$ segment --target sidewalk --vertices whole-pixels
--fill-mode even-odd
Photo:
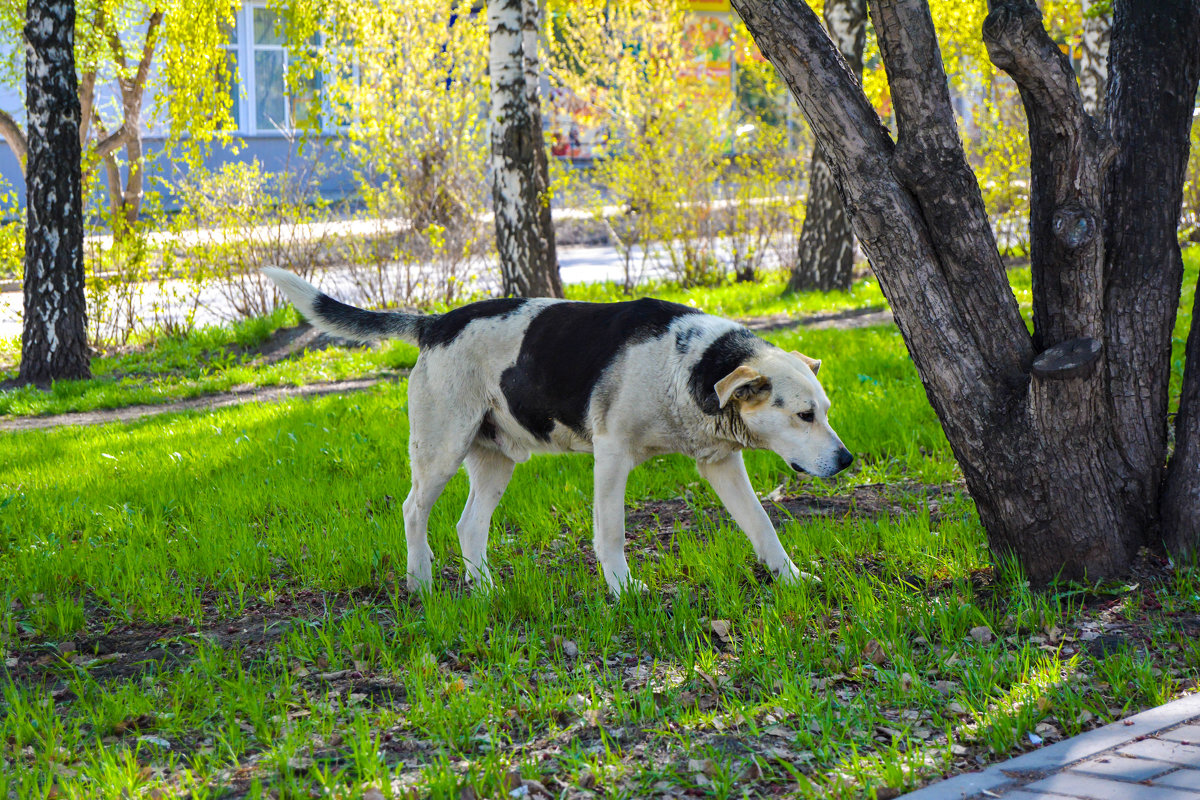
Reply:
[[[1200,694],[1194,694],[1118,722],[992,766],[980,772],[960,775],[904,796],[906,800],[983,800],[988,797],[1012,800],[1200,800]]]
[[[614,246],[559,246],[558,251],[561,278],[565,284],[592,283],[623,280],[625,264]],[[196,325],[226,323],[240,316],[228,297],[214,282],[201,289],[201,303],[196,313]],[[0,338],[20,336],[23,305],[22,290],[17,284],[0,291]],[[145,291],[137,300],[140,313],[149,314],[154,307],[179,305],[180,297],[186,294],[182,282],[169,282],[162,288],[155,281],[145,284]],[[339,299],[353,303],[356,299],[352,283],[335,268],[323,273],[323,288],[339,294]],[[639,248],[633,260],[637,273],[643,278],[661,277],[664,273],[661,258],[648,257],[644,273],[640,268],[643,260]],[[476,279],[485,283],[492,272],[498,273],[498,266],[487,263]]]

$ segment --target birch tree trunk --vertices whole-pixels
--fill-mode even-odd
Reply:
[[[52,380],[90,377],[86,332],[81,185],[80,106],[77,90],[74,51],[75,5],[73,0],[27,0],[25,35],[28,133],[26,250],[24,284],[24,320],[19,381],[47,386]]]
[[[1183,273],[1176,235],[1192,114],[1200,72],[1200,0],[1115,0],[1105,128],[1087,113],[1071,63],[1046,33],[1034,0],[992,0],[982,35],[992,61],[1016,80],[1029,121],[1031,160],[1031,263],[1034,297],[1034,333],[1028,333],[1007,280],[977,184],[959,140],[933,24],[925,0],[871,0],[870,11],[889,81],[899,135],[892,140],[815,16],[802,0],[732,0],[764,54],[774,62],[798,100],[824,150],[854,228],[869,257],[967,482],[995,554],[1015,556],[1032,582],[1122,576],[1142,544],[1197,542],[1200,532],[1200,333],[1190,337],[1176,449],[1168,468],[1166,450],[1170,339]]]
[[[1111,18],[1107,10],[1112,0],[1081,0],[1082,20],[1082,52],[1079,81],[1080,90],[1087,113],[1102,120],[1104,116],[1104,103],[1107,87],[1108,66]]]
[[[491,141],[493,198],[503,293],[507,296],[539,296],[562,297],[562,290],[550,221],[548,185],[539,168],[539,158],[545,159],[539,112],[531,105],[530,92],[536,93],[537,88],[527,89],[525,39],[526,18],[522,0],[492,0],[488,3]]]
[[[809,185],[806,212],[797,251],[797,258],[784,294],[810,290],[830,291],[836,289],[849,290],[853,266],[854,242],[851,227],[820,142],[814,145],[809,174]],[[861,82],[863,69],[863,55],[867,14],[866,0],[827,0],[824,9],[826,29],[846,63]]]

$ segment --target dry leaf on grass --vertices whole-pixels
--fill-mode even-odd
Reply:
[[[979,644],[987,644],[993,641],[994,637],[993,633],[987,626],[981,625],[971,629],[969,633],[972,639]]]

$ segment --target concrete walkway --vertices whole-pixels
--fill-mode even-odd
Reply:
[[[1200,800],[1200,694],[1194,694],[1118,722],[992,766],[980,772],[960,775],[904,796],[908,800],[983,800],[988,797],[1012,800]]]

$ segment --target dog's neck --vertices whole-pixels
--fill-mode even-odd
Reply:
[[[716,438],[734,443],[745,449],[751,449],[761,447],[746,425],[735,403],[730,403],[716,415],[704,415],[707,426]]]

